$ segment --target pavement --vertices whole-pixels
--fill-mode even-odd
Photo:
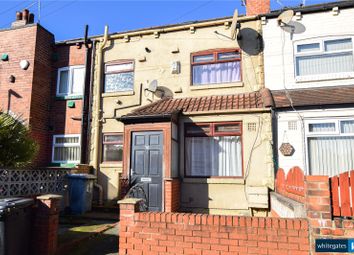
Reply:
[[[60,217],[58,235],[58,245],[57,254],[74,255],[111,255],[115,254],[118,255],[118,239],[119,225],[116,216],[112,219],[108,213],[106,218],[100,213],[93,215],[93,213],[79,216],[66,216]]]

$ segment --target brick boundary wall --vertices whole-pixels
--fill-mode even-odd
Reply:
[[[248,254],[277,254],[281,255],[288,254],[309,254],[309,232],[308,221],[305,219],[289,219],[248,217],[240,216],[225,216],[201,214],[183,213],[174,213],[138,212],[137,199],[128,199],[120,201],[120,222],[119,255],[171,254],[221,255]]]
[[[165,212],[174,212],[178,211],[180,204],[179,202],[180,198],[180,180],[178,179],[168,179],[170,180],[165,180],[165,206]]]
[[[37,197],[34,209],[33,224],[31,231],[31,250],[30,254],[41,255],[52,255],[56,254],[59,218],[60,200],[63,196],[57,195],[48,194]]]
[[[330,195],[330,185],[328,176],[305,176],[305,198],[306,200],[305,205],[310,227],[310,240],[312,253],[314,253],[315,248],[314,244],[316,239],[323,238],[327,239],[338,238],[336,239],[345,238],[354,238],[354,220],[351,220],[340,218],[333,219]]]

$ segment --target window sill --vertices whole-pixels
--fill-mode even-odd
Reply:
[[[217,184],[244,184],[245,182],[244,178],[242,177],[225,177],[227,178],[219,177],[207,177],[203,178],[197,177],[199,178],[193,178],[187,177],[183,179],[184,184],[185,183],[198,183]]]
[[[295,77],[295,80],[297,83],[308,82],[327,81],[341,79],[350,79],[354,78],[354,73],[339,73],[337,74],[330,74],[320,75],[302,76]]]
[[[84,97],[81,95],[69,95],[67,96],[56,96],[55,99],[58,100],[72,100],[77,99],[81,99]]]
[[[203,90],[216,89],[227,88],[242,87],[244,86],[243,82],[238,82],[234,83],[223,83],[217,84],[199,85],[190,85],[190,89],[191,91],[198,90]]]
[[[101,163],[100,166],[102,168],[122,168],[123,165],[122,162],[103,162],[105,163]]]
[[[55,163],[53,162],[49,164],[51,167],[55,167],[68,168],[72,168],[76,167],[77,164],[80,164],[78,163]]]
[[[102,97],[109,97],[124,96],[130,96],[135,94],[134,91],[122,91],[120,92],[112,92],[102,93]]]

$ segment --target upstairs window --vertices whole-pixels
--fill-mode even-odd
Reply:
[[[311,175],[327,175],[331,176],[339,174],[339,173],[354,169],[354,119],[330,119],[325,121],[319,120],[315,120],[307,121],[306,129],[307,137],[308,158],[309,170]]]
[[[242,128],[241,122],[232,122],[230,123],[200,123],[186,124],[185,129],[185,176],[190,177],[243,177],[242,162],[242,148],[241,144]]]
[[[241,54],[239,50],[231,49],[233,50],[213,50],[196,53],[192,54],[191,64],[192,66],[192,85],[196,86],[201,85],[213,84],[226,83],[237,82],[241,81]]]
[[[56,95],[59,96],[69,96],[82,95],[84,84],[85,74],[85,70],[84,66],[72,66],[68,67],[58,68],[57,88],[57,92]]]
[[[134,88],[134,65],[133,61],[123,61],[118,63],[112,64],[107,64],[105,67],[105,75],[104,92],[113,92],[132,91]]]
[[[80,161],[80,135],[54,135],[53,138],[53,147],[52,162],[55,163],[79,163]]]
[[[295,70],[297,81],[306,80],[313,80],[333,78],[339,78],[354,77],[353,43],[352,38],[344,38],[340,39],[335,39],[319,40],[308,43],[295,44],[295,63],[296,65]]]

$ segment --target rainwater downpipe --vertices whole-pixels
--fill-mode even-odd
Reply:
[[[93,166],[97,174],[99,166],[99,160],[100,152],[99,148],[100,142],[100,137],[101,105],[101,95],[102,67],[103,51],[107,43],[108,39],[108,26],[106,25],[105,27],[103,40],[99,44],[97,53],[98,59],[97,64],[98,62],[97,79],[98,83],[96,87],[96,99],[95,116],[94,131],[95,129],[94,138],[94,145],[95,151],[93,157]]]

